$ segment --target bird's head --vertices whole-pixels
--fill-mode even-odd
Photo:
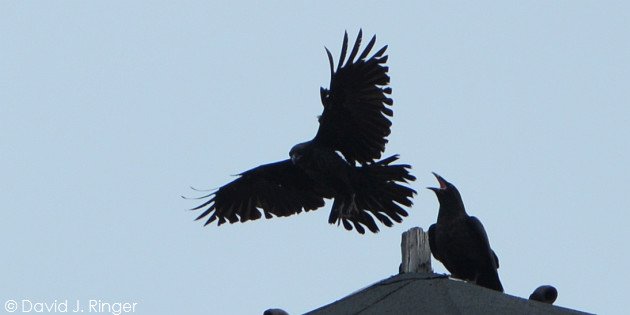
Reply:
[[[462,199],[460,194],[457,188],[452,184],[436,173],[431,173],[437,178],[439,185],[439,188],[435,187],[427,187],[427,189],[434,191],[439,201],[441,206],[459,206],[464,207]]]
[[[310,140],[309,142],[300,143],[293,146],[289,153],[291,160],[294,165],[297,165],[304,156],[309,144],[310,144]]]

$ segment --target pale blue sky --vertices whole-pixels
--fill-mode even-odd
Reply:
[[[501,261],[499,273],[507,293],[526,298],[540,284],[552,284],[559,289],[558,305],[596,313],[622,314],[629,286],[628,215],[630,108],[630,4],[622,1],[491,1],[390,4],[380,1],[338,3],[331,1],[254,3],[191,1],[168,2],[90,1],[1,1],[0,8],[0,245],[5,252],[0,262],[0,299],[93,300],[139,302],[136,314],[257,314],[270,307],[282,307],[294,315],[311,310],[396,273],[400,259],[400,233],[414,226],[428,227],[437,217],[437,199],[424,187],[437,185],[430,171],[439,173],[460,188],[469,213],[480,218]],[[338,56],[344,29],[353,37],[361,26],[366,36],[377,33],[377,45],[388,44],[394,103],[393,128],[386,154],[401,154],[401,161],[413,165],[418,195],[406,221],[375,235],[360,235],[326,223],[330,205],[312,213],[285,218],[206,228],[187,210],[199,204],[179,197],[200,195],[188,187],[216,188],[233,179],[229,176],[258,165],[287,158],[290,147],[314,136],[320,111],[319,86],[328,86],[329,74],[324,45]],[[440,263],[433,264],[437,272],[446,272]]]

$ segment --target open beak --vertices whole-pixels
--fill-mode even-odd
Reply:
[[[434,172],[431,173],[436,177],[440,186],[439,188],[433,187],[428,187],[426,188],[432,190],[437,193],[438,191],[446,189],[446,183],[447,183],[441,176]]]
[[[436,173],[434,172],[431,173],[436,177],[440,185],[440,189],[445,189],[447,187],[446,182],[447,184],[446,180]]]

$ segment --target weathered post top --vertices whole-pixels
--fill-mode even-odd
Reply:
[[[428,234],[419,227],[415,227],[410,229],[402,234],[401,248],[402,254],[402,262],[399,268],[399,273],[432,273],[433,271],[431,267],[431,253],[429,243]]]

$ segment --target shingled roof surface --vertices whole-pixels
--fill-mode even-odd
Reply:
[[[421,273],[407,273],[394,276],[379,282],[339,300],[308,313],[310,315],[337,314],[530,314],[589,314],[583,312],[533,301],[498,292],[461,281],[449,279],[445,275]]]

